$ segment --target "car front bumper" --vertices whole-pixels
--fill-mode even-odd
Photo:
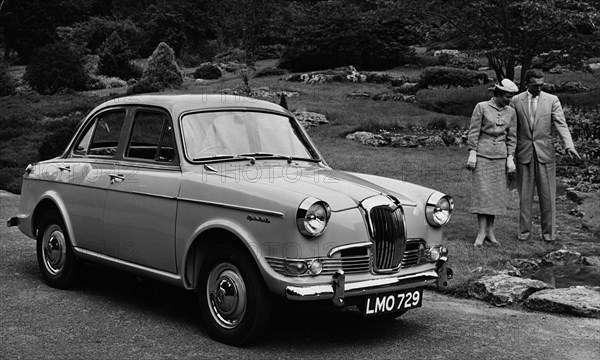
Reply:
[[[352,297],[396,291],[424,287],[428,285],[436,284],[440,287],[445,287],[447,279],[452,278],[452,270],[446,267],[446,261],[440,261],[435,269],[413,274],[390,277],[353,282],[346,282],[346,276],[343,270],[337,270],[333,276],[330,284],[324,285],[294,286],[286,286],[286,295],[287,299],[295,301],[331,300],[337,306],[345,306],[345,297]]]
[[[20,223],[20,218],[18,217],[11,217],[7,222],[7,227],[9,227],[18,226]]]

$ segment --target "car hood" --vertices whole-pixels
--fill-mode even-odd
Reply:
[[[313,164],[306,166],[296,165],[266,164],[257,161],[255,165],[243,164],[219,164],[195,167],[194,172],[201,176],[204,182],[208,182],[228,190],[232,194],[245,194],[244,198],[251,197],[258,197],[282,200],[288,199],[296,201],[311,196],[327,202],[334,212],[354,208],[365,199],[380,194],[390,195],[398,199],[403,205],[414,206],[415,202],[414,195],[418,195],[412,187],[424,188],[408,183],[396,180],[360,174],[346,172],[323,167]],[[378,183],[378,179],[384,180],[385,185],[391,184],[395,189],[387,188]],[[401,190],[406,185],[407,194]],[[385,184],[385,180],[394,182]]]

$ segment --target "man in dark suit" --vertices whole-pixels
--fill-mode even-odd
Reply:
[[[517,144],[516,153],[518,188],[520,199],[520,220],[518,240],[525,241],[531,239],[531,213],[535,187],[537,190],[541,213],[542,241],[551,242],[556,240],[555,212],[556,178],[555,150],[551,134],[552,123],[562,140],[569,156],[580,158],[574,146],[560,102],[557,96],[541,91],[544,81],[544,75],[542,71],[537,69],[530,69],[523,80],[528,90],[512,98],[511,105],[517,112]]]

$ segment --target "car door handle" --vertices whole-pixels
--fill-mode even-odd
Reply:
[[[59,166],[58,168],[60,171],[69,172],[71,171],[70,166]]]
[[[123,182],[125,179],[125,177],[123,175],[119,174],[109,174],[110,179],[111,183],[111,184]]]

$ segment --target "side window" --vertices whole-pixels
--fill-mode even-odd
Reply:
[[[86,132],[74,148],[73,154],[78,155],[107,156],[111,157],[115,155],[117,149],[120,136],[126,113],[125,111],[117,111],[100,114],[95,120],[93,124]]]
[[[170,162],[174,160],[174,150],[172,128],[168,116],[162,113],[155,112],[139,111],[135,116],[130,139],[126,153],[126,157],[133,158]]]

